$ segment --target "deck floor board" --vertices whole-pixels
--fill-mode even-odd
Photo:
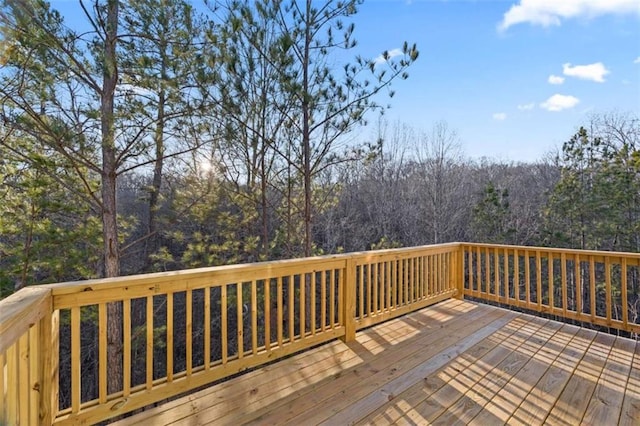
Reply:
[[[157,426],[163,425],[314,424],[479,424],[578,424],[582,423],[636,424],[640,413],[640,347],[635,341],[481,304],[453,299],[358,332],[354,343],[335,341],[115,422],[120,426],[138,424]]]

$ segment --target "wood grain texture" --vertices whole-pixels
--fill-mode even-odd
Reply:
[[[39,287],[26,287],[20,291],[11,295],[0,302],[0,353],[5,352],[7,348],[13,344],[37,322],[46,315],[50,315],[52,310],[51,290]]]
[[[358,332],[353,343],[335,341],[120,421],[116,425],[141,424],[165,425],[222,424],[428,424],[578,424],[582,421],[589,424],[602,418],[619,419],[621,424],[636,424],[640,411],[640,354],[634,341],[539,318],[464,301],[451,299],[441,303]]]

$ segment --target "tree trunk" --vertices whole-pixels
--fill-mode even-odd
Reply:
[[[309,19],[311,19],[311,0],[307,0],[305,31],[304,53],[302,66],[303,70],[303,90],[302,97],[303,129],[302,133],[303,155],[304,204],[304,256],[307,257],[311,256],[312,250],[312,214],[311,209],[312,205],[311,172],[310,124],[310,109],[309,78],[311,31]],[[311,288],[310,276],[305,273],[305,316],[306,330],[310,330],[311,322],[310,314],[311,310],[311,305],[310,292],[316,290]]]
[[[312,248],[311,222],[312,218],[311,211],[311,162],[310,157],[311,153],[310,144],[310,127],[309,123],[310,119],[309,89],[310,45],[311,41],[310,26],[311,0],[307,0],[305,31],[304,53],[302,66],[303,70],[303,85],[302,102],[303,124],[302,134],[303,156],[304,206],[304,231],[305,235],[304,248],[304,257],[311,256]]]
[[[148,231],[149,237],[147,241],[145,257],[147,270],[151,267],[151,255],[157,250],[157,239],[155,235],[157,231],[157,216],[159,196],[161,191],[164,157],[164,137],[165,99],[165,93],[162,89],[159,94],[156,131],[154,137],[155,141],[156,157],[154,167],[152,186],[150,193],[149,204]]]
[[[263,149],[261,161],[261,196],[262,224],[262,253],[266,260],[269,256],[269,239],[268,216],[267,184],[267,177],[265,156],[266,154],[266,148],[263,140]]]
[[[117,70],[116,49],[118,17],[118,0],[109,0],[107,7],[106,32],[104,55],[103,85],[101,100],[102,163],[102,209],[104,252],[104,277],[117,277],[120,273],[119,266],[119,250],[117,220],[116,185],[117,171],[114,126],[114,95],[118,77]],[[122,359],[122,304],[117,302],[107,304],[107,352],[109,367],[109,373],[107,379],[108,393],[121,391],[123,374]]]

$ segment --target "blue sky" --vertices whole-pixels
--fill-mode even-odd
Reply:
[[[390,121],[400,120],[419,130],[428,130],[435,121],[444,120],[459,133],[465,155],[475,158],[485,156],[508,161],[536,161],[570,138],[579,126],[588,122],[590,114],[614,111],[640,113],[640,0],[609,0],[415,1],[370,0],[364,2],[355,18],[355,37],[359,42],[358,50],[365,56],[373,56],[381,50],[398,48],[404,40],[417,43],[420,53],[418,61],[409,69],[410,79],[395,84],[396,94],[386,115]]]
[[[353,19],[358,46],[349,53],[375,59],[382,51],[400,47],[404,41],[418,44],[420,59],[409,68],[410,79],[393,83],[396,94],[386,115],[390,122],[400,121],[419,131],[428,131],[434,122],[443,120],[458,133],[465,155],[474,158],[487,157],[508,161],[536,161],[560,146],[573,135],[579,126],[588,123],[590,114],[616,111],[640,115],[640,0],[366,0]],[[76,1],[52,0],[52,6],[62,11],[70,28],[85,24],[77,22],[79,10]],[[199,7],[204,3],[193,1]]]

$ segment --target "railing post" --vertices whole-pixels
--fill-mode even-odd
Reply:
[[[356,291],[356,263],[354,257],[348,257],[345,262],[343,299],[341,304],[343,311],[343,317],[345,329],[345,334],[343,337],[343,342],[349,342],[355,340],[356,324],[355,325]]]
[[[57,363],[58,355],[58,311],[53,312],[52,305],[52,296],[51,303],[46,311],[48,311],[40,321],[39,351],[40,349],[39,360],[38,383],[40,384],[39,391],[40,395],[39,400],[39,424],[46,425],[52,424],[56,414],[55,410],[58,403],[58,367]]]

